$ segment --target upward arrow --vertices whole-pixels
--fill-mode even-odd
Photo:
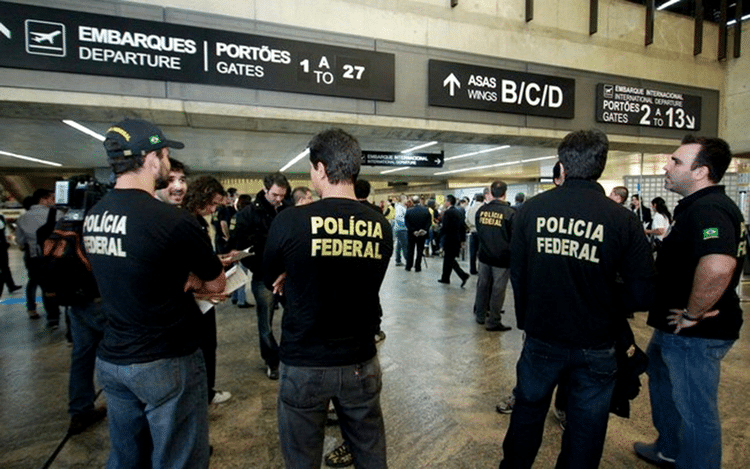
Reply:
[[[11,39],[11,34],[10,30],[1,23],[0,24],[0,33],[1,33],[9,39]]]
[[[460,88],[461,86],[460,82],[452,72],[443,82],[443,86],[449,86],[449,92],[450,96],[454,96],[455,92],[455,87]]]

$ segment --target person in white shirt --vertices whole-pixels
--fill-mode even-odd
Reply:
[[[667,207],[664,199],[660,197],[657,197],[652,200],[652,211],[653,215],[650,229],[645,229],[645,233],[654,237],[656,245],[661,242],[667,234],[672,219],[671,214]]]

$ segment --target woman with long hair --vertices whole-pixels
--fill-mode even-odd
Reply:
[[[667,207],[664,199],[660,197],[656,197],[651,201],[653,216],[650,230],[646,228],[645,233],[648,235],[653,235],[654,245],[656,248],[662,242],[668,231],[672,218],[671,214]]]

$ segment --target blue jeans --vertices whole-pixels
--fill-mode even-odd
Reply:
[[[377,357],[360,364],[336,367],[299,367],[282,364],[280,370],[280,380],[277,410],[280,442],[287,469],[319,468],[322,459],[325,427],[329,399],[333,401],[343,436],[349,445],[357,469],[387,469],[385,431],[379,397],[382,386],[382,376],[379,362]]]
[[[233,292],[232,292],[231,296],[231,300],[236,301],[237,305],[247,305],[246,293],[246,289],[244,285]],[[248,272],[247,268],[242,265],[238,263],[238,268],[242,269],[246,273]]]
[[[481,323],[485,323],[485,317],[489,311],[486,323],[487,327],[495,327],[502,324],[501,317],[501,313],[503,309],[508,281],[510,277],[510,269],[503,267],[494,267],[488,264],[478,261],[478,275],[477,288],[474,308],[477,321]]]
[[[96,358],[98,380],[104,389],[107,401],[110,436],[110,455],[107,465],[108,469],[141,468],[147,467],[168,469],[187,468],[206,469],[209,461],[208,422],[208,407],[205,364],[201,351],[197,350],[191,355],[128,365],[118,365]]]
[[[647,350],[649,361],[648,374],[653,423],[659,434],[656,444],[664,456],[675,459],[677,468],[698,468],[709,469],[721,467],[721,427],[718,408],[718,392],[721,362],[735,341],[686,337],[655,330]]]
[[[609,408],[617,369],[614,345],[608,348],[592,349],[562,348],[527,336],[517,366],[517,383],[515,391],[516,399],[503,446],[503,458],[499,468],[531,468],[542,441],[545,420],[549,409],[554,388],[563,379],[568,378],[569,391],[566,413],[567,420],[566,429],[563,434],[561,451],[557,460],[556,468],[597,468],[601,457],[607,429]]]
[[[266,287],[263,281],[251,280],[251,287],[256,303],[256,309],[257,315],[261,357],[265,361],[266,365],[275,368],[279,366],[279,346],[273,334],[272,323],[273,325],[274,308],[276,304],[275,298],[273,292]]]
[[[404,260],[407,260],[408,234],[407,230],[395,230],[394,233],[396,239],[396,243],[395,254],[397,264],[402,264],[402,255]]]
[[[69,412],[71,416],[82,414],[93,410],[96,397],[94,382],[94,376],[97,347],[103,336],[103,332],[107,322],[101,306],[101,302],[92,302],[83,306],[71,306],[69,310],[70,328],[73,344],[71,359],[69,382]]]

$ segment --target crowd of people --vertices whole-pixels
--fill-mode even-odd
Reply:
[[[72,435],[108,416],[111,447],[108,467],[209,467],[208,408],[231,399],[231,392],[216,389],[216,303],[223,301],[256,310],[260,352],[269,380],[279,380],[277,408],[279,438],[286,467],[319,467],[323,456],[323,428],[334,415],[345,443],[324,457],[333,467],[353,463],[359,468],[387,468],[384,418],[380,405],[382,377],[376,346],[382,342],[380,288],[391,260],[409,272],[420,272],[430,253],[443,256],[439,282],[448,285],[455,271],[463,289],[471,275],[477,275],[473,318],[489,332],[511,330],[502,320],[508,283],[512,284],[517,327],[525,332],[514,388],[496,410],[511,416],[502,446],[501,468],[531,468],[542,441],[545,416],[557,388],[554,408],[564,427],[557,467],[598,468],[606,438],[608,413],[625,413],[638,374],[648,372],[653,421],[659,436],[654,443],[634,443],[635,454],[651,463],[682,468],[713,468],[721,466],[721,429],[717,403],[720,363],[738,337],[743,317],[736,291],[748,245],[743,217],[719,184],[732,158],[728,145],[720,139],[687,137],[665,163],[665,188],[683,197],[671,214],[661,196],[644,207],[624,186],[614,187],[608,197],[597,181],[606,166],[609,141],[597,130],[571,132],[561,142],[553,176],[556,187],[529,198],[519,192],[510,206],[507,183],[497,179],[471,201],[448,194],[442,207],[417,195],[375,205],[369,202],[371,185],[359,176],[362,152],[355,137],[338,128],[317,133],[309,143],[310,186],[293,188],[282,173],[268,174],[255,197],[225,187],[212,175],[188,179],[188,168],[170,155],[170,149],[185,148],[148,121],[127,118],[108,129],[104,146],[116,182],[76,225],[96,289],[79,301],[63,300],[43,278],[46,239],[57,240],[52,231],[70,220],[56,210],[52,192],[39,189],[33,196],[15,231],[28,270],[27,309],[30,319],[39,318],[34,300],[41,285],[48,326],[58,328],[61,304],[67,306],[73,345],[69,391]],[[636,345],[627,319],[634,311],[646,311],[654,333],[644,355]],[[1,279],[11,292],[19,289],[8,272],[7,255],[0,259]],[[107,397],[107,408],[95,408],[94,374]],[[253,304],[232,278],[248,274]],[[280,341],[274,335],[273,316],[283,308]],[[464,271],[457,259],[468,242],[469,272]]]

